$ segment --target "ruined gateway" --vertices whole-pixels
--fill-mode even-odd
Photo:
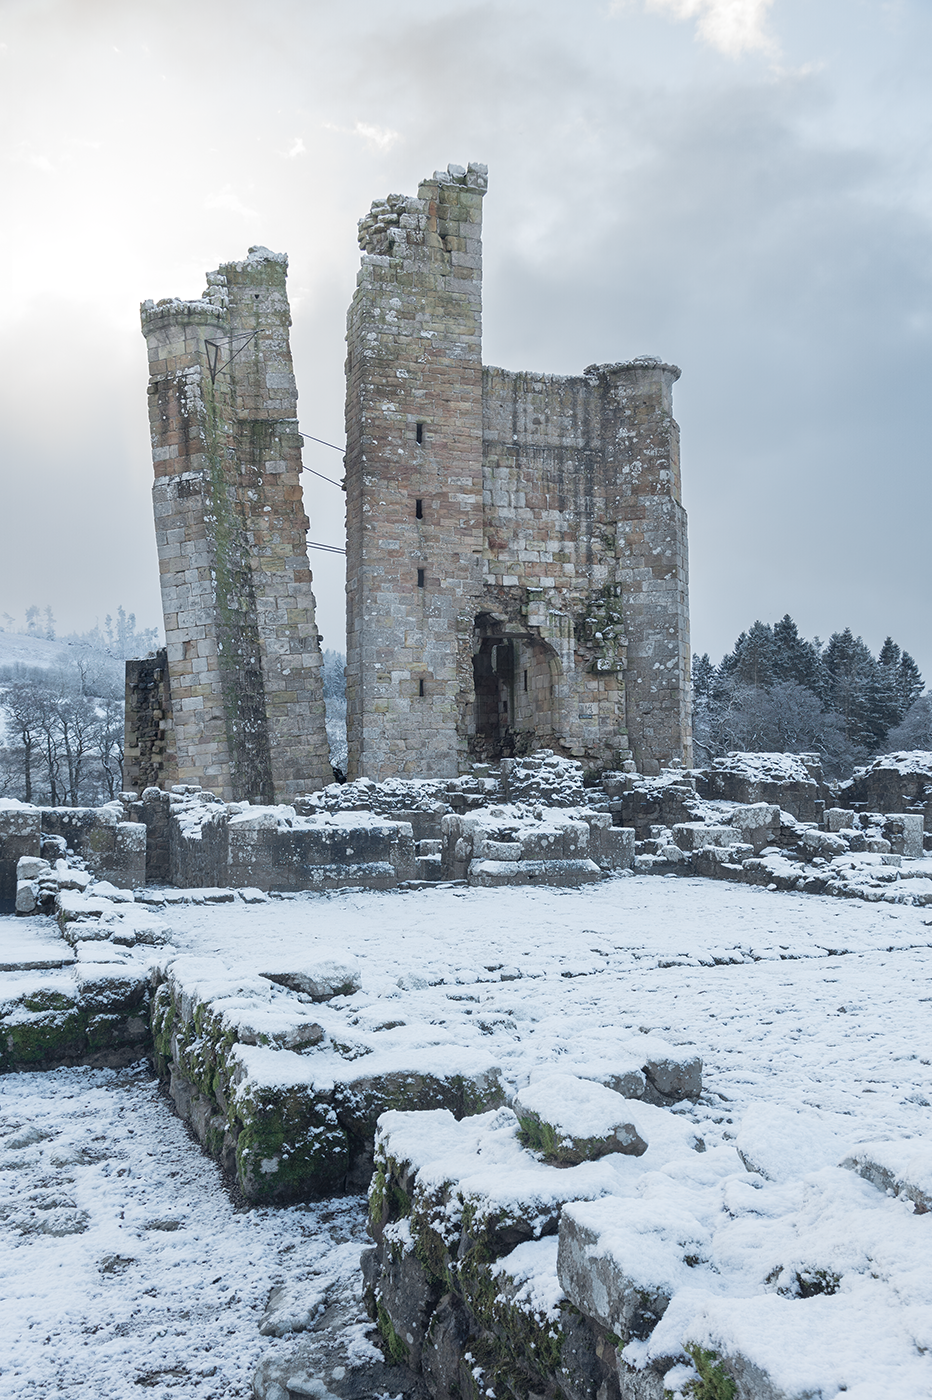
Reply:
[[[634,766],[646,774],[691,759],[686,521],[680,498],[678,431],[671,411],[676,368],[648,357],[561,377],[483,367],[481,355],[481,207],[487,184],[485,166],[451,167],[421,183],[417,198],[390,195],[359,222],[362,264],[347,323],[347,672],[349,777],[453,777],[472,765],[545,747],[599,770]],[[167,648],[159,657],[127,666],[126,786],[199,783],[226,800],[285,801],[330,781],[320,666],[300,479],[301,458],[283,257],[255,247],[246,259],[211,274],[202,300],[143,303],[142,321],[149,348],[155,511]]]

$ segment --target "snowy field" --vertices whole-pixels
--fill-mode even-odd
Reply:
[[[349,1024],[405,1045],[475,1044],[493,1052],[507,1082],[518,1088],[534,1063],[571,1067],[610,1051],[611,1040],[646,1031],[697,1049],[705,1063],[703,1099],[689,1114],[710,1149],[732,1138],[751,1101],[844,1115],[859,1140],[927,1135],[932,1086],[932,921],[927,910],[800,895],[693,879],[631,876],[576,890],[448,889],[301,896],[254,905],[184,906],[165,911],[179,952],[218,956],[232,966],[258,970],[326,952],[359,959],[363,988],[330,1004]],[[270,1287],[283,1280],[315,1279],[329,1299],[352,1297],[362,1233],[362,1202],[330,1202],[304,1209],[242,1209],[231,1199],[214,1164],[200,1154],[150,1078],[139,1071],[63,1071],[0,1078],[0,1289],[5,1336],[1,1396],[245,1396],[254,1362],[275,1341],[257,1332]],[[364,1346],[358,1325],[346,1333],[347,1346]]]

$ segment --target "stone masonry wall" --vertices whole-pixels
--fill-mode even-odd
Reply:
[[[125,706],[124,779],[126,787],[140,793],[148,787],[168,788],[177,781],[177,758],[174,747],[170,687],[167,654],[164,648],[150,658],[126,661]]]
[[[552,651],[554,676],[551,712],[538,702],[521,709],[527,675],[518,674],[516,728],[534,729],[541,741],[607,768],[619,768],[631,749],[640,772],[656,772],[668,759],[688,757],[690,730],[688,694],[689,645],[685,514],[680,503],[678,428],[672,417],[672,388],[680,370],[647,358],[629,363],[589,367],[583,376],[566,378],[485,369],[484,388],[485,597],[508,633],[530,633]]]
[[[484,368],[481,363],[481,202],[486,186],[485,166],[436,172],[413,199],[393,195],[375,203],[360,227],[363,262],[348,319],[347,461],[348,729],[350,778],[417,774],[449,777],[478,761],[525,754],[543,745],[602,769],[619,767],[633,756],[642,772],[655,773],[670,760],[691,763],[686,521],[680,501],[678,430],[672,416],[672,386],[680,371],[653,359],[591,368],[570,379]]]
[[[149,404],[155,474],[154,499],[178,781],[201,784],[226,800],[278,801],[319,787],[331,779],[324,719],[320,649],[306,545],[307,523],[300,484],[301,450],[290,348],[285,256],[254,247],[245,261],[227,264],[209,275],[206,295],[198,301],[167,300],[142,304],[142,324],[150,352]]]
[[[402,775],[456,776],[466,759],[467,739],[463,716],[472,696],[471,634],[481,586],[482,522],[481,202],[486,186],[485,167],[471,165],[467,172],[455,166],[422,183],[416,200],[395,196],[376,204],[359,226],[364,258],[348,319],[347,396],[347,714],[350,778]]]

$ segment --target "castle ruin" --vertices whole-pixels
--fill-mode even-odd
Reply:
[[[681,504],[678,429],[672,415],[672,387],[680,370],[651,359],[591,367],[576,378],[486,368],[481,354],[481,210],[487,182],[485,166],[449,167],[421,184],[417,198],[394,196],[376,203],[360,224],[362,265],[347,322],[347,700],[351,776],[452,776],[474,762],[529,752],[543,745],[595,768],[619,768],[628,760],[649,774],[672,760],[691,763],[686,518]]]
[[[227,264],[209,275],[203,299],[145,302],[140,311],[149,353],[149,410],[155,478],[153,498],[167,649],[152,661],[128,664],[125,784],[138,790],[175,783],[201,785],[227,801],[282,802],[332,781],[325,727],[320,648],[307,552],[296,391],[290,348],[285,256],[254,247],[245,261]]]
[[[413,198],[391,195],[359,222],[362,264],[347,323],[347,681],[349,777],[452,777],[473,765],[546,747],[598,770],[628,767],[655,774],[665,763],[691,763],[686,518],[680,500],[678,430],[671,411],[677,368],[646,357],[562,377],[484,367],[481,346],[481,213],[487,170],[476,164],[435,173]],[[198,784],[227,800],[286,801],[330,782],[317,630],[308,560],[284,256],[259,248],[210,275],[203,299],[142,304],[142,325],[149,347],[155,512],[167,646],[157,657],[127,668],[126,786]]]

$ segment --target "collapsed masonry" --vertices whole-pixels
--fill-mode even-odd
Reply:
[[[452,166],[421,184],[417,199],[390,195],[361,220],[362,267],[348,319],[346,456],[349,776],[457,776],[473,763],[530,753],[542,745],[600,771],[631,766],[652,774],[669,762],[691,762],[686,520],[680,501],[678,434],[670,397],[679,370],[652,358],[591,367],[575,378],[512,372],[483,366],[481,354],[481,210],[486,168]],[[211,272],[203,298],[143,303],[142,324],[149,348],[155,510],[167,647],[163,654],[127,665],[126,786],[134,790],[196,783],[226,800],[289,801],[330,781],[311,575],[308,565],[284,256],[254,247],[246,260]]]

